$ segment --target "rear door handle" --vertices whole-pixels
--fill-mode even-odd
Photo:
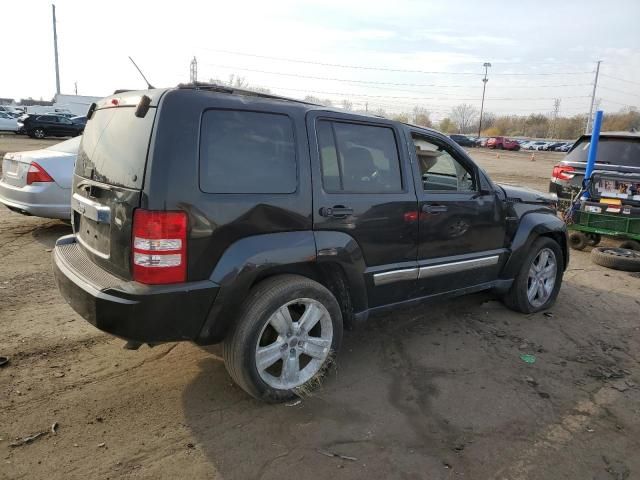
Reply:
[[[354,210],[351,208],[338,205],[333,207],[322,207],[319,212],[321,216],[328,217],[333,217],[342,218],[353,214]]]
[[[422,211],[426,213],[439,213],[446,212],[448,209],[446,205],[424,204],[422,206]]]

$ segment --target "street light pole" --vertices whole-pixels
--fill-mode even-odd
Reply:
[[[491,63],[487,62],[486,61],[483,65],[485,69],[485,74],[483,80],[482,78],[483,86],[483,90],[481,106],[479,122],[478,137],[479,138],[481,134],[482,124],[483,113],[485,94],[486,89],[486,85],[488,81],[487,75],[488,71],[488,68],[491,67]]]

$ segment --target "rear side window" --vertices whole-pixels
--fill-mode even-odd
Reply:
[[[210,110],[203,113],[200,149],[200,189],[207,193],[294,193],[297,186],[297,173],[293,127],[292,122],[288,116],[280,114],[242,111]]]
[[[337,122],[322,120],[317,123],[317,132],[324,190],[328,192],[387,193],[402,191],[402,184],[397,145],[393,129],[386,127]]]
[[[640,167],[640,138],[636,139],[631,139],[607,137],[600,137],[598,147],[596,162],[601,163],[622,166]],[[586,138],[578,141],[578,143],[570,153],[566,156],[565,160],[576,162],[586,162],[587,160],[590,143],[590,139]]]

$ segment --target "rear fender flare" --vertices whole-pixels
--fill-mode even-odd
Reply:
[[[218,295],[202,327],[198,343],[208,344],[222,340],[254,283],[271,274],[284,273],[305,273],[322,264],[339,263],[346,277],[353,308],[355,312],[366,309],[366,291],[363,275],[365,267],[361,250],[353,238],[343,233],[333,232],[298,231],[258,235],[244,238],[232,244],[223,254],[209,279],[220,286]],[[319,246],[315,247],[318,235],[320,240]]]

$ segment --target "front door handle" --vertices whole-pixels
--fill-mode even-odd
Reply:
[[[422,207],[422,211],[426,213],[439,213],[446,212],[448,208],[447,207],[446,205],[428,204],[423,204]]]
[[[340,205],[330,207],[322,207],[319,212],[321,216],[328,217],[344,218],[345,217],[353,214],[354,210],[351,208]]]

